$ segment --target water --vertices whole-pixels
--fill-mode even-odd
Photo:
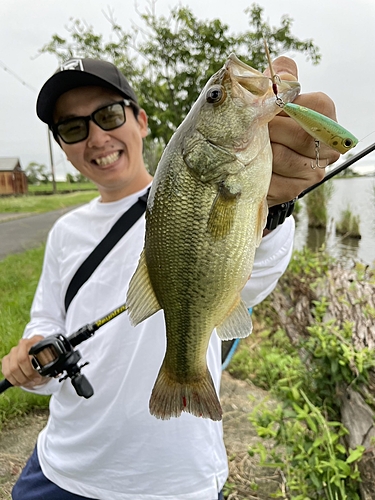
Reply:
[[[328,205],[329,219],[327,230],[323,229],[309,228],[305,207],[299,213],[296,229],[295,244],[295,249],[302,249],[305,245],[315,251],[325,244],[329,254],[341,260],[350,261],[355,260],[371,265],[375,265],[375,177],[356,177],[348,179],[342,178],[333,180],[334,192]],[[335,233],[335,222],[341,218],[341,212],[349,207],[353,214],[360,216],[360,229],[361,239],[349,238],[343,238]],[[309,195],[301,200],[301,204]]]

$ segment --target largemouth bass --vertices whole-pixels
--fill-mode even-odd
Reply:
[[[136,325],[160,309],[164,310],[167,340],[166,353],[151,395],[149,406],[151,414],[162,419],[180,416],[182,411],[219,421],[222,416],[221,406],[206,361],[206,353],[210,337],[215,327],[220,338],[225,340],[250,335],[252,328],[251,318],[240,294],[252,271],[255,251],[261,240],[268,212],[266,199],[272,171],[272,155],[267,124],[280,110],[275,101],[270,79],[239,60],[235,55],[231,54],[222,69],[211,77],[189,113],[169,142],[159,163],[149,196],[146,214],[146,231],[144,248],[129,286],[127,301],[131,321]],[[285,102],[293,101],[300,89],[298,82],[281,82],[278,92]]]

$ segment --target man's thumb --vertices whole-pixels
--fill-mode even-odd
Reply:
[[[298,69],[295,61],[290,58],[284,56],[280,56],[272,62],[272,66],[275,74],[279,75],[280,79],[285,80],[294,81],[298,81]],[[271,73],[268,67],[264,72],[265,75],[270,77]]]

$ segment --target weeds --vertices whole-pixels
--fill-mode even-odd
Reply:
[[[308,217],[308,223],[310,227],[323,228],[327,228],[328,216],[328,203],[333,193],[334,187],[331,179],[330,180],[309,193],[306,199],[306,206]]]
[[[262,319],[261,331],[248,341],[233,358],[229,371],[239,377],[249,379],[256,385],[270,391],[281,402],[272,410],[266,402],[260,403],[249,418],[262,439],[272,439],[274,444],[271,448],[261,441],[248,452],[260,455],[261,465],[280,469],[286,478],[287,492],[279,491],[278,497],[293,500],[359,500],[360,477],[357,465],[365,449],[362,445],[351,451],[345,444],[346,429],[341,422],[339,395],[337,391],[340,384],[352,385],[366,383],[370,369],[375,366],[372,352],[368,349],[356,350],[351,341],[353,325],[348,321],[339,329],[333,320],[324,323],[324,317],[327,307],[327,298],[321,297],[313,303],[314,325],[307,328],[298,345],[292,345],[284,330],[278,325],[263,318],[272,317],[269,313],[272,303],[269,298],[254,310],[255,322],[259,324],[258,317]],[[315,254],[306,249],[294,255],[285,279],[286,283],[303,279],[303,286],[314,287],[318,279],[326,273],[332,259],[323,253]]]
[[[360,218],[358,215],[354,215],[351,211],[349,206],[343,212],[342,210],[341,216],[339,220],[336,224],[336,232],[342,235],[354,238],[360,239],[361,237],[359,226],[360,222]]]

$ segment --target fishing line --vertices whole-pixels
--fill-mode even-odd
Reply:
[[[19,81],[22,85],[26,87],[30,90],[35,94],[38,92],[37,89],[36,89],[29,84],[20,77],[13,71],[8,67],[0,60],[0,65],[4,70],[5,71],[10,74]]]
[[[365,136],[363,138],[359,139],[359,142],[363,142],[365,139],[374,134],[375,134],[375,130],[371,132]]]

